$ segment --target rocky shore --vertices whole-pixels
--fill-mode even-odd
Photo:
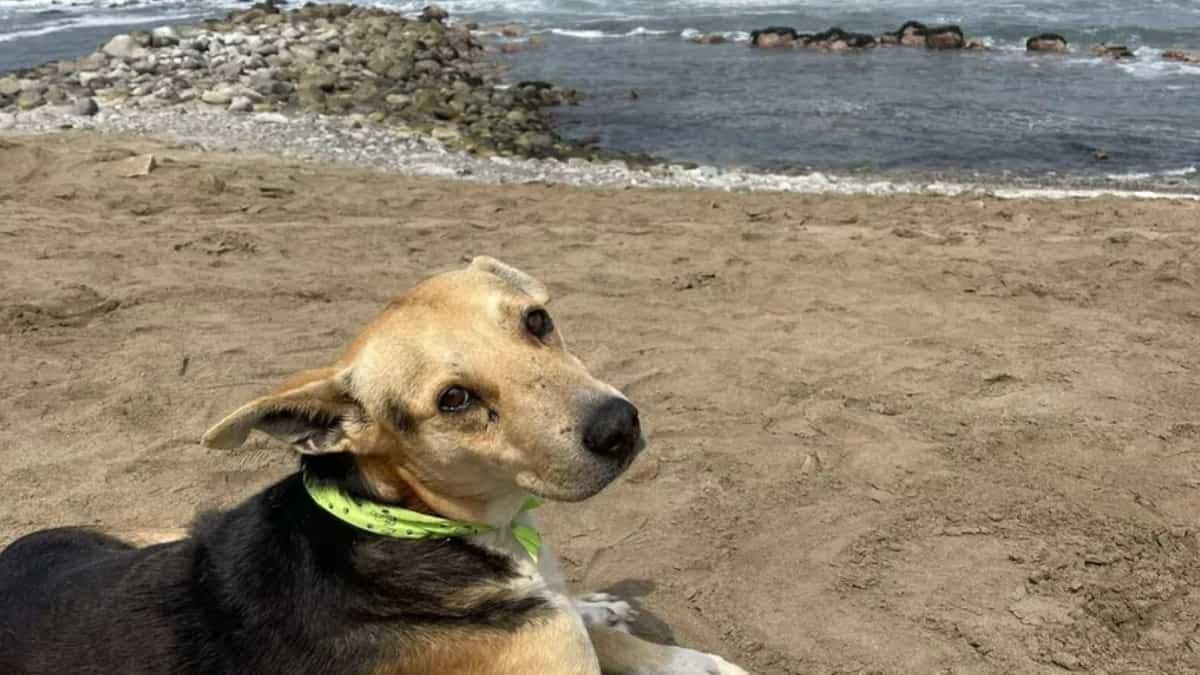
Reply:
[[[577,103],[578,93],[543,82],[502,83],[496,66],[488,62],[470,23],[449,23],[447,13],[431,6],[417,19],[380,9],[343,5],[311,5],[285,12],[269,1],[202,24],[117,35],[88,56],[51,63],[0,78],[0,111],[29,111],[44,107],[75,116],[91,116],[107,108],[144,111],[175,107],[220,109],[235,113],[310,113],[348,118],[351,123],[384,125],[425,134],[452,148],[480,155],[600,159],[612,154],[564,140],[549,127],[546,108]]]

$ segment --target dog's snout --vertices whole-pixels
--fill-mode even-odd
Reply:
[[[593,410],[583,430],[583,446],[587,451],[600,455],[623,459],[628,457],[637,451],[641,438],[641,433],[637,408],[625,399],[613,397],[606,400]]]

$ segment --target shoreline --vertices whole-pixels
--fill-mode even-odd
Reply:
[[[1149,189],[1094,188],[1013,185],[948,181],[904,181],[813,172],[799,175],[748,171],[711,166],[692,167],[665,163],[642,168],[633,167],[620,160],[601,162],[576,159],[567,160],[476,156],[446,147],[437,140],[414,129],[375,125],[366,120],[308,114],[254,113],[240,116],[200,106],[154,111],[127,110],[112,104],[93,117],[66,116],[57,111],[22,113],[7,126],[0,117],[0,139],[72,132],[93,132],[113,137],[131,136],[193,144],[208,152],[242,152],[309,163],[378,170],[407,176],[452,179],[483,184],[518,184],[541,183],[581,188],[617,189],[622,188],[678,189],[723,192],[772,192],[816,195],[875,196],[900,195],[1062,200],[1106,198],[1200,202],[1200,193]]]
[[[0,135],[88,129],[103,133],[173,139],[223,151],[251,148],[280,157],[392,171],[408,175],[456,178],[487,183],[546,183],[599,188],[643,187],[808,194],[978,196],[1061,199],[1108,197],[1200,201],[1200,190],[1182,179],[1196,168],[1162,172],[998,177],[974,170],[889,172],[785,171],[686,163],[608,150],[560,136],[551,109],[577,103],[581,94],[544,81],[504,82],[496,53],[505,36],[522,30],[453,21],[440,10],[417,18],[395,11],[345,5],[320,5],[282,12],[265,2],[201,24],[166,27],[116,36],[87,57],[40,66],[0,78]],[[490,33],[502,41],[488,45],[479,40]]]

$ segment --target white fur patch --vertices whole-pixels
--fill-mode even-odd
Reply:
[[[604,593],[592,593],[575,598],[574,602],[576,610],[586,625],[606,627],[630,633],[629,625],[637,619],[637,612],[626,602],[612,595]]]

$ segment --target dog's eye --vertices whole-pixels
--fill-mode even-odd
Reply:
[[[441,395],[438,403],[440,411],[447,412],[460,412],[466,409],[470,404],[472,400],[472,396],[469,391],[461,387],[453,386],[446,389]]]
[[[533,309],[526,313],[524,320],[524,324],[527,331],[539,340],[545,339],[554,329],[554,324],[549,314],[543,309]]]

